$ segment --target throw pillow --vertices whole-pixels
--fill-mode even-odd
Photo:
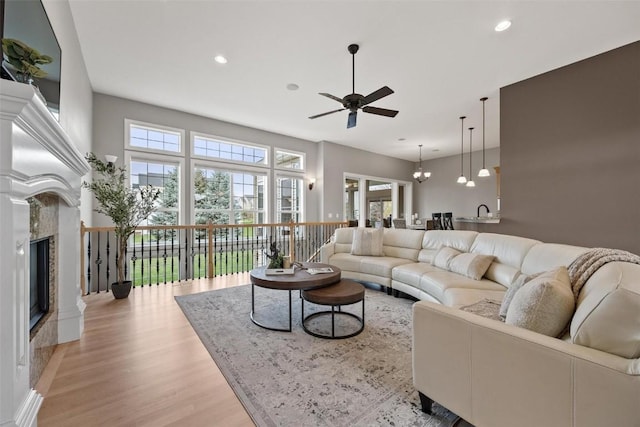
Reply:
[[[361,227],[356,229],[355,228],[353,239],[351,254],[355,255],[374,256],[384,256],[383,249],[383,228],[365,228]]]
[[[452,259],[449,264],[449,271],[460,274],[476,280],[480,280],[492,263],[495,257],[493,256],[470,253],[461,253]]]
[[[500,307],[499,314],[500,318],[504,321],[510,304],[517,291],[531,278],[524,274],[520,274],[516,280],[509,286],[503,298],[502,303]]]
[[[507,311],[505,323],[521,327],[549,336],[556,337],[562,333],[573,315],[575,306],[575,301],[571,287],[567,267],[560,267],[556,269],[542,274],[536,278],[524,284],[515,294]]]
[[[453,248],[445,246],[442,246],[436,253],[432,259],[431,264],[439,268],[447,270],[449,269],[449,264],[452,259],[461,253],[461,252]]]

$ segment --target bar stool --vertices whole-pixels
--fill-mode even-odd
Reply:
[[[434,230],[444,230],[444,228],[442,220],[442,213],[432,213],[432,217],[434,228]]]
[[[453,219],[452,212],[447,212],[442,215],[444,215],[444,219],[443,223],[445,231],[446,230],[452,230],[454,229],[453,224],[452,217]]]

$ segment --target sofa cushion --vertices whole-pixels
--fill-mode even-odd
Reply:
[[[501,289],[497,290],[458,288],[450,288],[445,291],[441,303],[444,305],[455,308],[460,308],[460,307],[474,304],[484,299],[488,299],[496,301],[501,301],[504,297],[506,288],[501,286]]]
[[[353,238],[354,228],[339,228],[335,230],[334,238],[335,248],[334,253],[350,253],[352,245]]]
[[[366,228],[360,227],[355,229],[353,236],[353,240],[351,250],[351,255],[372,256],[383,256],[383,229],[379,228]]]
[[[486,279],[478,280],[471,279],[465,276],[455,273],[438,269],[438,270],[421,276],[420,283],[420,289],[429,294],[441,302],[444,300],[444,294],[447,289],[460,288],[504,291],[505,287],[492,281]]]
[[[445,270],[449,270],[449,265],[451,261],[457,256],[461,254],[462,252],[455,249],[447,246],[443,246],[436,252],[431,261],[432,265]]]
[[[448,268],[451,271],[479,281],[484,275],[491,264],[494,258],[493,256],[470,253],[461,253],[449,261]]]
[[[487,255],[491,255],[495,257],[494,263],[487,271],[485,275],[488,279],[492,280],[506,286],[510,286],[520,273],[521,266],[524,259],[529,250],[540,242],[536,240],[515,236],[491,233],[480,233],[474,241],[472,246],[470,252]]]
[[[611,262],[599,268],[583,286],[578,298],[577,308],[571,323],[570,334],[573,343],[589,347],[631,359],[640,357],[640,265],[623,262]]]
[[[507,311],[505,323],[520,327],[549,336],[556,337],[562,333],[573,315],[575,304],[568,273],[566,267],[560,267],[556,269],[542,274],[536,278],[524,284],[515,294]]]
[[[351,271],[360,272],[360,264],[363,258],[362,256],[351,255],[350,253],[337,253],[329,257],[328,264],[334,265],[339,268],[343,271]]]
[[[410,263],[397,266],[392,271],[392,278],[397,281],[401,282],[414,287],[420,290],[420,279],[423,274],[439,270],[429,263],[417,262],[419,263]]]
[[[392,275],[392,270],[396,267],[404,264],[413,263],[413,261],[403,258],[398,258],[385,256],[383,257],[361,257],[360,270],[358,270],[362,273],[391,279]]]
[[[413,261],[417,261],[419,252],[421,248],[424,231],[417,230],[385,228],[383,235],[383,251],[386,256],[401,258],[405,258]]]
[[[532,247],[526,255],[522,263],[521,268],[522,274],[531,275],[552,270],[560,266],[564,266],[568,267],[576,258],[588,250],[588,248],[561,244],[549,243],[541,243]]]
[[[474,231],[456,230],[429,230],[424,233],[424,236],[422,242],[422,248],[417,259],[422,262],[430,262],[437,251],[443,246],[451,247],[460,251],[461,252],[469,252],[472,245],[478,233]]]

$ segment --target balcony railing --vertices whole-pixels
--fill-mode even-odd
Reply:
[[[321,223],[241,224],[237,225],[217,224],[170,226],[140,226],[129,240],[126,252],[125,277],[136,286],[157,285],[245,272],[268,263],[267,256],[271,243],[275,242],[279,251],[297,261],[319,261],[319,249],[338,228],[347,226],[346,222]],[[87,227],[81,223],[81,245],[83,252],[80,260],[81,276],[82,295],[110,290],[111,284],[117,280],[116,262],[117,246],[113,227]]]

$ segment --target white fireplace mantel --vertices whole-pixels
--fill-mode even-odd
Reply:
[[[65,203],[60,203],[58,223],[59,256],[56,281],[59,285],[58,302],[58,331],[59,343],[79,339],[84,325],[84,303],[81,298],[80,285],[80,272],[77,267],[80,254],[79,234],[80,218],[79,208],[82,178],[90,169],[87,162],[49,111],[34,88],[25,84],[0,79],[0,344],[0,426],[33,426],[37,424],[37,414],[43,397],[29,386],[29,239],[29,207],[26,198],[45,192],[57,194]]]

